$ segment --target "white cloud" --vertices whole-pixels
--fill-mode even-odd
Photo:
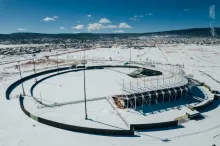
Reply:
[[[90,14],[86,16],[89,17],[89,18],[93,16]]]
[[[153,15],[152,13],[148,13],[144,15],[150,16],[154,16]]]
[[[54,19],[59,19],[59,16],[53,16]]]
[[[92,23],[94,24],[89,24],[87,28],[89,30],[87,31],[98,30],[104,28],[104,26],[102,24],[98,23]]]
[[[103,26],[103,28],[108,28],[112,29],[113,28],[117,28],[119,26],[115,25],[105,25],[107,26]]]
[[[81,32],[74,32],[72,33],[76,33],[76,34]]]
[[[135,21],[138,19],[135,17],[132,17],[128,19]]]
[[[80,25],[82,24],[78,25],[74,27],[71,28],[75,29],[83,29],[84,25]]]
[[[136,14],[135,16],[134,16],[128,19],[135,21],[136,21],[138,17]]]
[[[47,17],[42,20],[48,22],[51,21],[55,21],[55,19],[53,18]]]
[[[94,30],[107,29],[111,29],[118,28],[118,26],[116,25],[104,25],[100,23],[92,23],[94,24],[89,24],[87,28],[89,32],[90,31]]]
[[[133,28],[131,26],[126,23],[120,23],[118,27],[119,28]]]
[[[65,27],[61,26],[60,29],[65,29]]]
[[[141,15],[139,16],[136,15],[128,19],[130,20],[137,21],[137,18],[143,18],[144,16],[145,15]]]
[[[55,20],[60,18],[58,16],[54,16],[52,17],[47,17],[42,20],[47,22],[51,21],[57,21]]]
[[[28,29],[21,28],[16,29],[19,31],[26,31]]]
[[[115,33],[124,33],[124,30],[114,30],[116,31],[112,31]]]
[[[111,21],[105,18],[101,18],[103,19],[100,19],[99,23],[111,23]]]
[[[93,24],[88,24],[87,29],[89,32],[94,30],[107,29],[123,28],[133,28],[130,26],[126,23],[121,23],[118,25],[104,25],[100,23],[91,23]]]

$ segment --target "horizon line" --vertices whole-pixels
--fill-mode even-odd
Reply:
[[[101,33],[103,32],[95,33],[85,32],[73,33],[69,32],[71,33],[51,33],[35,32],[17,32],[7,33],[3,34],[5,33],[0,33],[0,35],[4,35],[19,34],[39,34],[52,35],[67,34],[75,35],[80,34],[145,34],[160,33],[166,32],[179,31],[189,30],[198,29],[212,29],[208,27],[199,27],[197,28],[188,28],[182,29],[166,30],[162,31],[146,32],[130,32],[116,33],[112,32],[108,33]],[[220,27],[214,27],[216,28],[220,28]]]

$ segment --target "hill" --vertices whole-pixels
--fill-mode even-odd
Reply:
[[[4,34],[0,34],[0,39],[31,39],[47,37],[48,38],[62,38],[66,39],[66,38],[85,39],[97,39],[103,37],[116,37],[121,38],[134,37],[145,36],[164,35],[176,35],[180,37],[212,37],[211,33],[210,32],[210,28],[193,28],[191,29],[175,30],[159,32],[143,33],[111,33],[107,34],[103,33],[86,33],[70,34],[72,33],[66,34],[53,34],[35,33],[20,33]],[[215,29],[217,33],[220,32],[220,27],[216,28]]]

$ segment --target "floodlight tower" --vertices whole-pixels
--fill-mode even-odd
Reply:
[[[57,70],[59,68],[58,61],[58,55],[56,51],[56,53],[57,65]],[[59,69],[58,72],[59,74]]]
[[[34,56],[33,59],[33,63],[34,71],[35,75],[36,75],[35,61]],[[37,80],[36,76],[35,76],[35,82],[37,82]]]
[[[86,79],[85,75],[86,65],[85,52],[85,48],[84,51],[84,62],[83,60],[84,68],[84,93],[85,107],[85,120],[89,119],[88,118],[87,109],[87,105],[86,100],[87,102],[86,97]]]
[[[130,51],[129,64],[129,69],[130,71],[131,61],[131,44],[130,47]]]
[[[18,63],[18,67],[20,75],[20,77],[22,81],[22,86],[23,94],[25,97],[25,90],[24,89],[23,80],[20,67],[19,60]]]

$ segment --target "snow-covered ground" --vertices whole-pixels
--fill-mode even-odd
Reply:
[[[83,99],[84,95],[83,72],[81,71],[79,72],[74,72],[53,77],[46,80],[42,82],[38,85],[36,87],[34,90],[34,96],[38,97],[39,99],[40,95],[43,99],[50,101],[59,102],[57,103],[63,102],[74,101]],[[133,79],[125,74],[116,72],[108,69],[103,69],[105,70],[90,70],[86,71],[86,82],[87,98],[89,99],[93,98],[110,96],[111,95],[122,94],[122,86],[121,86],[123,79],[125,80],[129,80]]]
[[[204,119],[197,121],[192,120],[182,124],[182,128],[157,131],[143,132],[139,132],[140,137],[110,137],[85,134],[71,132],[55,128],[41,124],[27,117],[21,110],[19,104],[18,99],[12,99],[8,102],[5,97],[5,91],[9,85],[20,78],[18,70],[14,68],[15,64],[0,65],[2,78],[0,78],[0,113],[1,117],[0,124],[0,146],[8,146],[18,145],[22,146],[39,145],[74,145],[91,146],[95,145],[97,146],[124,145],[128,146],[139,145],[169,145],[173,146],[180,145],[199,145],[204,146],[216,144],[220,146],[220,120],[219,116],[220,110],[218,101],[212,106],[216,107],[211,110],[207,110],[203,113]],[[183,115],[189,109],[184,105],[195,101],[187,97],[170,104],[166,103],[160,106],[155,105],[150,108],[146,107],[146,115],[139,115],[142,113],[132,110],[114,110],[107,101],[107,99],[92,102],[88,102],[88,114],[91,121],[85,121],[83,104],[78,104],[52,108],[38,108],[37,103],[30,98],[25,99],[25,107],[33,114],[49,119],[76,125],[115,129],[126,129],[128,128],[117,115],[117,111],[121,113],[128,123],[142,123],[139,121],[158,122],[161,120],[169,120]],[[178,64],[184,64],[184,69],[187,75],[190,74],[196,79],[206,83],[213,89],[220,91],[220,56],[219,46],[175,45],[177,46],[162,46],[163,52],[157,48],[147,48],[143,50],[138,50],[132,49],[131,61],[141,61],[156,62]],[[76,72],[50,78],[37,86],[34,90],[34,94],[48,100],[59,102],[78,100],[83,97],[82,90],[83,85],[80,81],[82,80],[83,76],[82,72]],[[91,98],[96,96],[100,97],[115,93],[121,92],[121,86],[122,80],[128,77],[122,73],[127,73],[131,71],[126,70],[103,70],[87,71],[88,79],[88,90],[88,99],[92,94]],[[129,61],[130,55],[130,49],[124,49],[112,48],[114,49],[98,48],[100,49],[90,50],[85,53],[87,59],[94,60],[91,64],[104,64],[100,61],[95,60],[109,60],[111,58],[121,63]],[[76,53],[70,53],[58,56],[58,60],[66,60],[83,59],[84,52],[78,52]],[[29,94],[31,85],[35,84],[35,78],[24,83],[25,92]],[[20,68],[23,72],[22,76],[26,76],[34,73],[32,68],[28,69],[24,66]],[[13,97],[22,92],[20,85],[12,93]],[[35,67],[43,70],[45,65],[40,64]],[[101,90],[105,94],[98,96],[97,92]],[[56,60],[56,56],[49,58]],[[49,75],[46,75],[38,78],[38,80],[44,77]],[[162,141],[168,138],[168,142]],[[154,114],[149,114],[154,110]],[[41,58],[40,54],[37,58]],[[18,58],[14,58],[16,61]],[[74,91],[76,88],[77,92]]]

